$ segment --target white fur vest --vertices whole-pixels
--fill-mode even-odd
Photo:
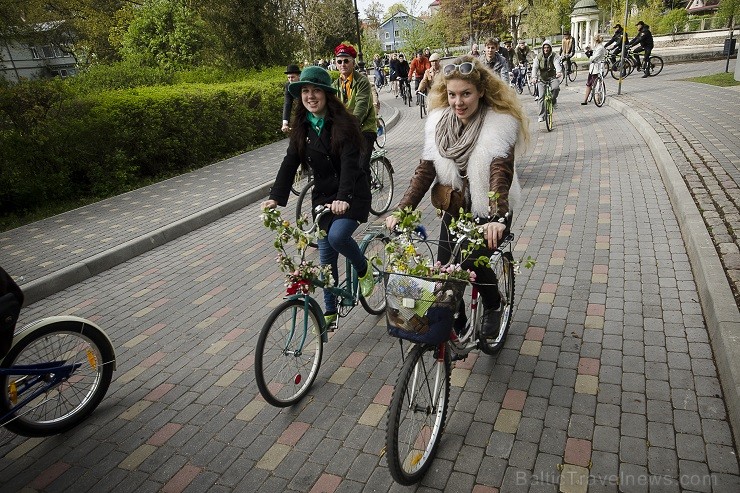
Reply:
[[[472,213],[476,216],[485,217],[489,215],[489,196],[491,164],[495,158],[504,158],[512,153],[518,137],[519,123],[513,116],[496,112],[489,108],[473,151],[469,157],[467,169]],[[463,180],[459,174],[457,165],[452,160],[441,156],[437,147],[435,135],[437,124],[441,118],[443,110],[438,108],[429,113],[425,126],[425,142],[422,159],[434,162],[438,182],[444,185],[450,185],[459,190],[463,189]],[[515,169],[513,180],[509,193],[509,204],[513,212],[517,210],[520,188]]]

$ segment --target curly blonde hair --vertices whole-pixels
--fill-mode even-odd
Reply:
[[[457,65],[467,62],[473,63],[473,69],[470,74],[463,75],[457,69],[448,76],[444,76],[444,69],[435,76],[430,94],[430,109],[449,107],[447,92],[447,80],[454,78],[470,82],[475,86],[477,90],[484,93],[483,103],[497,112],[508,114],[514,117],[519,123],[519,136],[518,141],[526,145],[529,139],[528,119],[514,90],[507,85],[504,81],[481,63],[476,57],[469,55],[463,55],[455,59],[451,63]]]

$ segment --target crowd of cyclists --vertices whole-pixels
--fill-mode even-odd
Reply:
[[[545,39],[537,53],[529,47],[524,39],[519,39],[514,48],[511,40],[501,41],[497,38],[487,39],[481,51],[478,44],[473,44],[469,53],[520,93],[525,85],[532,84],[534,96],[538,99],[540,108],[539,121],[543,121],[544,100],[540,97],[544,84],[551,86],[555,106],[559,90],[559,81],[570,73],[575,64],[572,60],[576,54],[577,44],[569,32],[565,32],[558,53],[554,51],[551,41]],[[367,69],[367,73],[372,75],[373,90],[372,95],[377,113],[379,109],[377,90],[389,84],[391,92],[397,98],[405,94],[409,97],[418,91],[427,95],[435,76],[441,71],[441,55],[433,52],[428,47],[417,51],[410,61],[403,53],[375,54]],[[636,25],[638,32],[632,40],[627,37],[621,24],[616,24],[611,38],[604,43],[601,36],[595,36],[583,50],[589,60],[587,88],[587,99],[600,63],[606,60],[615,64],[625,41],[637,64],[636,70],[643,72],[643,79],[649,76],[649,60],[653,47],[653,37],[648,25],[640,20]],[[314,63],[328,70],[341,70],[335,58]],[[283,116],[283,132],[288,130],[288,109],[292,103],[286,88],[286,104]],[[289,82],[299,77],[300,69],[292,64],[286,72]]]

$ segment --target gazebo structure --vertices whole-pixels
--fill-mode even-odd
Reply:
[[[576,4],[570,16],[571,20],[571,33],[576,43],[576,49],[580,51],[592,43],[592,37],[599,32],[599,22],[600,12],[596,0],[579,0]]]

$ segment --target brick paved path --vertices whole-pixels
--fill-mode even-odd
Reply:
[[[740,114],[740,88],[723,88],[685,81],[686,78],[724,72],[725,61],[666,66],[666,71],[656,77],[644,79],[627,78],[621,100],[639,112],[660,135],[692,194],[706,224],[724,267],[737,302],[740,304],[740,186],[740,126],[737,119]],[[616,82],[608,87],[616,92]]]
[[[534,256],[539,264],[517,278],[517,309],[507,345],[496,358],[474,354],[454,369],[450,416],[434,466],[418,489],[426,491],[539,491],[617,492],[656,491],[737,491],[740,487],[737,458],[698,297],[675,215],[649,150],[614,109],[577,106],[579,95],[563,91],[552,133],[532,123],[532,148],[518,160],[524,200],[516,221],[516,256]],[[108,395],[94,415],[72,433],[44,439],[13,438],[0,451],[0,491],[62,491],[406,491],[391,482],[382,454],[387,406],[401,361],[397,343],[385,334],[384,321],[356,309],[329,341],[319,376],[309,396],[295,408],[275,410],[259,398],[253,376],[253,348],[260,326],[280,298],[282,280],[273,262],[271,239],[259,224],[256,204],[35,304],[23,312],[23,319],[68,312],[94,320],[107,330],[117,349],[119,367]],[[402,190],[419,156],[421,124],[415,107],[403,111],[401,124],[389,134],[387,146]],[[529,117],[536,116],[533,101],[525,97]]]

